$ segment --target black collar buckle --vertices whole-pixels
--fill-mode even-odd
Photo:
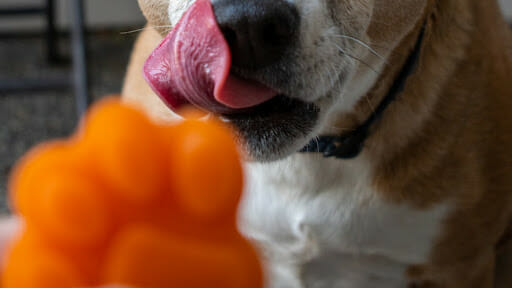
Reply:
[[[325,158],[348,159],[356,158],[360,154],[364,147],[364,140],[367,136],[367,130],[355,130],[343,136],[321,136],[314,139],[299,152],[305,153],[321,153]]]

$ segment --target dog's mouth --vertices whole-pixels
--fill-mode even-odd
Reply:
[[[217,24],[210,0],[198,0],[188,10],[174,28],[147,60],[144,69],[144,76],[149,84],[171,110],[179,114],[184,106],[191,105],[208,112],[217,114],[232,123],[240,139],[246,147],[249,154],[255,159],[264,160],[276,159],[290,153],[295,149],[300,149],[294,141],[307,137],[318,119],[319,109],[313,104],[289,97],[257,81],[245,79],[232,73],[230,48]]]
[[[199,108],[213,113],[230,115],[244,113],[278,96],[278,92],[256,81],[241,78],[230,72],[231,68],[231,55],[229,47],[216,21],[212,6],[208,0],[201,0],[192,5],[172,31],[165,38],[159,46],[148,59],[144,68],[144,74],[146,79],[155,92],[160,96],[171,109],[179,113],[180,108],[186,105],[193,105]]]

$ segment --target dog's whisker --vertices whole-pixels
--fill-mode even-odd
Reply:
[[[170,25],[162,25],[160,26],[149,26],[138,29],[134,29],[134,30],[120,32],[121,35],[123,35],[135,33],[143,31],[147,29],[154,28],[171,28],[174,26]],[[170,31],[170,30],[171,29],[167,30]]]
[[[372,54],[376,56],[382,60],[385,60],[385,58],[381,55],[374,49],[371,46],[359,39],[351,36],[345,35],[333,35],[333,37],[348,39],[353,41],[368,49]]]
[[[342,126],[332,125],[328,125],[324,128],[330,129],[329,130],[334,132],[331,133],[338,133],[342,134],[348,132],[349,132],[354,128],[340,127]]]
[[[329,77],[331,81],[331,87],[334,87],[337,81],[336,80],[334,77],[336,77],[337,74],[338,76],[338,72],[332,63],[330,63],[329,68],[330,71],[331,69],[333,73],[329,73]]]
[[[373,114],[374,112],[375,114],[375,109],[371,102],[369,97],[368,94],[365,94],[365,98]]]
[[[143,31],[147,29],[147,27],[143,28],[127,31],[123,31],[119,33],[122,35],[124,35],[131,34]]]
[[[335,44],[334,44],[338,49],[341,52],[348,57],[357,61],[366,66],[372,71],[377,74],[379,74],[375,68],[373,67],[368,63],[367,62],[348,53],[342,48],[339,45]]]
[[[315,141],[317,149],[317,153],[318,153],[322,152],[320,150],[319,140],[319,136],[316,136],[312,139]]]

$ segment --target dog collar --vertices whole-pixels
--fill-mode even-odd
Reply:
[[[372,125],[379,120],[386,109],[397,97],[404,90],[407,79],[416,71],[419,62],[420,54],[425,32],[425,24],[421,30],[416,43],[412,52],[408,57],[400,73],[387,94],[379,105],[365,122],[356,129],[343,135],[335,136],[322,136],[314,138],[299,152],[303,153],[321,153],[325,157],[332,157],[340,159],[352,159],[358,156],[364,148],[365,142],[369,135],[369,131]]]

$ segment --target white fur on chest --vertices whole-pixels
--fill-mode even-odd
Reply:
[[[428,210],[417,210],[405,205],[387,203],[370,187],[370,170],[363,160],[329,160],[313,155],[299,155],[272,164],[248,164],[249,184],[241,209],[240,224],[242,232],[256,243],[262,253],[267,271],[268,287],[277,288],[309,287],[354,288],[384,287],[407,287],[405,271],[410,264],[420,264],[426,261],[440,229],[449,205],[444,204]]]

